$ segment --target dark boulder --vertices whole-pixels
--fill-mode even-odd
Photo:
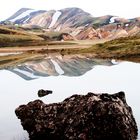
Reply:
[[[43,97],[49,94],[52,94],[52,90],[46,90],[40,89],[38,92],[38,97]]]
[[[131,108],[126,103],[124,92],[120,92],[112,95],[106,94],[99,94],[89,93],[86,95],[74,95],[60,103],[44,104],[41,100],[37,100],[30,102],[26,105],[22,105],[18,107],[15,111],[16,115],[21,121],[23,127],[29,134],[30,140],[136,140],[137,136],[137,128],[135,120],[133,116]]]

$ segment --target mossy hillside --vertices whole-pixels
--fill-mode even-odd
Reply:
[[[79,54],[88,53],[93,54],[94,57],[103,58],[107,58],[111,59],[113,58],[117,59],[130,60],[140,62],[140,36],[134,36],[132,37],[126,37],[113,40],[103,43],[92,45],[92,47],[81,49],[63,49],[62,52],[63,55],[68,54]]]

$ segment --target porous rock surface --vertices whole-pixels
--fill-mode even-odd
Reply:
[[[18,107],[15,111],[16,115],[21,121],[23,127],[29,134],[30,140],[136,140],[137,136],[137,128],[135,120],[133,116],[131,108],[127,105],[124,92],[120,92],[112,95],[108,94],[99,94],[89,93],[86,95],[74,95],[66,99],[62,102],[58,103],[48,104],[43,103],[41,100],[37,100],[30,102],[26,105],[22,105]]]

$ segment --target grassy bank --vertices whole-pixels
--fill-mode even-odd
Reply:
[[[97,58],[114,59],[129,60],[131,61],[140,62],[140,36],[132,36],[134,37],[129,37],[121,38],[110,41],[104,43],[93,45],[92,47],[81,49],[80,48],[78,49],[73,50],[69,49],[64,49],[61,51],[63,55],[70,54],[74,54],[79,53],[77,54],[91,53]]]
[[[4,68],[9,66],[13,66],[27,61],[30,60],[38,59],[42,58],[47,55],[54,54],[68,55],[83,54],[89,54],[96,58],[113,59],[117,59],[138,62],[140,62],[140,36],[126,37],[117,39],[103,43],[95,42],[99,44],[96,44],[92,45],[92,42],[84,41],[72,41],[68,42],[54,41],[46,41],[39,37],[35,35],[29,34],[27,32],[21,31],[14,31],[16,30],[2,28],[0,27],[1,34],[0,35],[0,44],[1,48],[0,51],[1,53],[6,52],[22,52],[22,54],[13,55],[5,56],[0,56],[0,68]],[[3,50],[4,48],[4,44],[7,48],[7,50]]]
[[[44,42],[42,38],[34,34],[31,34],[25,31],[20,30],[16,30],[7,28],[4,26],[0,26],[0,47],[9,47],[24,46],[31,46],[44,44],[43,45],[47,42]]]
[[[1,48],[6,47],[24,47],[37,46],[54,45],[69,45],[78,44],[75,42],[63,42],[59,41],[62,40],[62,36],[66,34],[67,33],[55,32],[44,32],[42,31],[38,32],[34,32],[34,30],[27,30],[19,28],[15,29],[12,29],[6,26],[4,26],[0,25],[0,46]]]

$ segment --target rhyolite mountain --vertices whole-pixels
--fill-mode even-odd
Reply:
[[[25,28],[29,28],[31,29],[36,27],[40,28],[44,31],[48,32],[49,31],[68,33],[77,39],[81,40],[88,39],[102,39],[107,38],[112,39],[116,38],[129,36],[138,35],[140,34],[140,18],[129,19],[121,18],[117,16],[109,15],[99,17],[95,17],[79,8],[71,7],[73,8],[68,8],[57,10],[51,10],[47,11],[43,10],[36,10],[27,8],[23,8],[18,11],[13,15],[1,23],[6,24],[10,24],[19,25]]]
[[[27,23],[30,19],[42,13],[47,12],[43,10],[35,10],[28,8],[23,8],[19,10],[15,13],[15,14],[8,18],[6,21],[9,21],[16,24],[23,24]]]
[[[8,21],[11,22],[15,24],[20,24],[26,27],[29,27],[34,25],[42,27],[42,28],[51,29],[58,31],[68,28],[67,30],[70,30],[68,29],[78,27],[80,26],[84,26],[92,23],[93,19],[93,18],[89,13],[85,12],[82,10],[78,8],[67,8],[59,10],[55,11],[57,10],[43,11],[45,10],[35,10],[27,8],[23,8],[18,11],[12,16],[6,20],[4,21]]]

